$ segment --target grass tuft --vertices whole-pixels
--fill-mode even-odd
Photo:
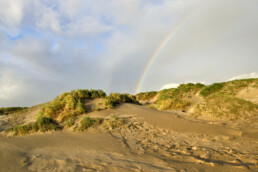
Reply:
[[[121,127],[125,122],[126,121],[122,118],[117,117],[117,116],[114,115],[112,116],[111,117],[108,121],[109,126],[113,129],[116,128]]]
[[[200,93],[200,95],[203,95],[201,96],[206,97],[219,91],[224,87],[225,83],[215,83],[203,89]]]
[[[55,119],[62,121],[68,120],[66,119],[71,117],[69,116],[75,116],[75,117],[86,112],[87,110],[84,101],[87,99],[102,98],[106,97],[106,94],[101,90],[85,90],[80,89],[76,90],[72,90],[70,93],[65,92],[58,96],[52,101],[46,104],[44,108],[42,109],[42,113],[46,116],[48,116]]]
[[[108,108],[112,108],[121,103],[129,103],[140,104],[138,103],[140,102],[136,101],[136,97],[128,94],[112,93],[107,97],[106,96],[105,105]]]
[[[38,131],[43,132],[55,130],[61,129],[60,128],[57,122],[53,119],[49,117],[41,116],[39,116],[36,121],[28,124],[15,126],[15,127],[5,130],[5,132],[13,132],[14,135],[24,135],[36,132]]]
[[[28,107],[8,107],[4,108],[0,108],[0,115],[7,115],[13,113],[14,113],[25,110],[26,109],[28,109]]]
[[[99,118],[95,118],[85,117],[81,120],[79,130],[83,131],[88,128],[92,126],[101,124],[102,120]]]

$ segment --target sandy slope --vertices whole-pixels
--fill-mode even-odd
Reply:
[[[47,133],[41,133],[24,136],[14,137],[7,138],[5,134],[0,134],[0,171],[257,171],[258,155],[258,128],[257,121],[248,122],[207,122],[189,119],[186,115],[174,112],[164,112],[137,105],[128,104],[124,104],[115,109],[92,112],[86,115],[97,117],[102,117],[106,118],[115,115],[126,118],[127,122],[124,126],[113,130],[106,130],[101,127],[90,128],[88,131],[80,133],[65,130],[61,132]],[[2,128],[8,126],[5,123]]]

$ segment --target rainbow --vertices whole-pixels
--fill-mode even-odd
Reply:
[[[199,10],[200,6],[197,8],[196,8],[189,13],[181,22],[177,24],[164,40],[161,43],[155,51],[154,53],[148,61],[140,78],[135,91],[135,94],[139,93],[140,90],[143,84],[148,72],[150,69],[155,60],[159,55],[162,50],[167,44],[179,31],[195,13]]]

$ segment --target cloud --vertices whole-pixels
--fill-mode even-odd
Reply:
[[[0,24],[1,22],[0,27],[1,28],[10,35],[14,36],[18,34],[18,28],[22,22],[23,16],[22,9],[23,11],[23,5],[22,1],[18,0],[9,1],[1,0],[0,1]]]
[[[24,84],[23,80],[20,78],[15,77],[15,74],[11,71],[7,69],[8,70],[2,71],[1,70],[0,79],[0,101],[3,100],[13,99],[13,97],[21,96],[23,91],[25,91]]]
[[[175,83],[168,83],[170,84],[166,84],[161,87],[160,90],[172,88],[176,88],[181,84]]]
[[[148,0],[127,0],[123,1],[111,0],[88,1],[80,0],[75,1],[63,0],[48,1],[38,0],[30,0],[8,1],[0,0],[0,69],[1,79],[1,94],[5,99],[0,99],[0,105],[29,105],[50,100],[61,92],[79,88],[100,88],[106,91],[134,93],[139,80],[146,68],[146,65],[154,53],[171,31],[176,30],[176,32],[162,49],[147,73],[141,91],[156,90],[170,82],[183,83],[187,81],[204,81],[208,83],[223,81],[240,73],[249,73],[257,69],[258,38],[256,33],[258,28],[257,11],[258,4],[256,0],[249,0],[245,1],[235,0],[233,7],[231,0],[206,1],[202,0],[162,0],[158,1]],[[23,94],[18,96],[16,90],[23,89]]]
[[[253,73],[238,75],[233,77],[228,80],[228,81],[240,79],[256,78],[258,78],[258,74],[255,72],[251,72]]]

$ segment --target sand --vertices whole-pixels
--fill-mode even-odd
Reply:
[[[107,130],[100,126],[93,127],[83,132],[75,132],[68,129],[60,131],[45,133],[37,133],[24,136],[8,137],[5,133],[0,133],[0,171],[225,171],[258,171],[258,125],[257,120],[249,121],[205,121],[189,118],[186,113],[158,111],[147,107],[129,104],[123,104],[115,109],[92,112],[87,116],[107,118],[113,115],[125,118],[127,123],[123,126],[112,130]],[[0,117],[0,126],[1,130],[5,129],[11,120],[6,117]]]

